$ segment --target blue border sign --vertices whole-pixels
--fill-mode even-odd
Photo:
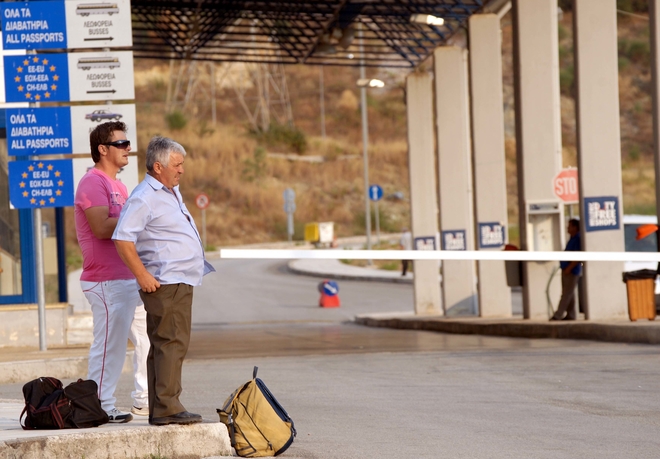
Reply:
[[[442,250],[457,250],[462,251],[466,250],[466,230],[449,230],[447,231],[442,231]]]
[[[601,197],[584,197],[584,208],[586,217],[585,222],[585,231],[589,232],[593,231],[612,230],[617,230],[620,228],[619,213],[619,201],[617,196],[605,196]]]
[[[39,1],[35,2],[3,2],[0,8],[2,19],[3,45],[4,49],[48,49],[67,48],[66,17],[64,1]]]
[[[74,202],[73,183],[73,171],[72,160],[37,160],[35,161],[12,161],[8,162],[9,170],[9,182],[10,202],[16,208],[36,208],[73,206]]]
[[[436,236],[423,236],[421,237],[415,237],[413,247],[414,245],[414,250],[436,250]]]
[[[478,239],[480,248],[496,248],[504,246],[506,241],[505,235],[506,233],[506,227],[499,222],[487,222],[485,223],[478,223],[478,229],[479,235]]]
[[[4,56],[5,74],[4,72],[6,97],[6,102],[48,102],[69,101],[69,79],[67,54],[31,54],[33,55],[9,56]]]
[[[71,118],[69,107],[48,107],[46,108],[30,108],[6,109],[8,156],[50,154],[73,153]]]

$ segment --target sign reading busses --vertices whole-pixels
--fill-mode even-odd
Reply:
[[[58,54],[39,54],[12,56],[4,56],[5,102],[53,102],[134,99],[133,68],[133,54],[129,51]]]
[[[0,6],[3,36],[2,44],[4,49],[30,49],[28,50],[116,47],[125,47],[132,46],[131,20],[130,0],[101,1],[79,0],[56,1],[3,2]]]

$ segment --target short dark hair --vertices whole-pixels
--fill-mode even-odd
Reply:
[[[580,223],[578,219],[574,218],[573,218],[569,220],[568,224],[573,227],[579,230],[580,228]]]
[[[94,163],[98,163],[100,160],[100,153],[98,147],[103,144],[110,142],[113,132],[118,131],[127,132],[127,126],[122,121],[113,121],[109,122],[106,122],[99,125],[90,133],[90,141],[91,155]]]

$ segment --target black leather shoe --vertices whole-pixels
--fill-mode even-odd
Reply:
[[[575,318],[567,316],[560,320],[565,321],[573,321],[577,319]]]
[[[186,424],[201,423],[202,419],[201,415],[183,411],[183,412],[168,416],[151,418],[148,422],[152,425],[159,425],[180,424],[184,425]]]
[[[552,317],[548,320],[553,321],[557,321],[564,320],[559,318],[552,316],[554,317]]]

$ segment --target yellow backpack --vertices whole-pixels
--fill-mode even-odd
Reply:
[[[258,369],[255,365],[253,372],[253,379],[244,384],[233,392],[227,399],[221,409],[217,409],[220,419],[228,428],[232,446],[240,457],[254,457],[275,456],[284,452],[292,443],[296,435],[296,431],[292,420],[284,409],[277,401],[261,379],[256,377]]]

